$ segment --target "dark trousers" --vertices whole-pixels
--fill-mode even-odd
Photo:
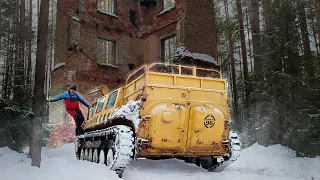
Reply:
[[[76,129],[75,131],[76,135],[80,135],[84,134],[84,131],[82,127],[81,126],[84,121],[84,117],[81,111],[82,110],[76,110],[76,116],[75,121],[76,125]]]

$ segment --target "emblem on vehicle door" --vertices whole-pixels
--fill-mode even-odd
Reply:
[[[207,128],[212,128],[215,124],[215,119],[213,115],[209,115],[205,117],[204,122],[204,126]]]

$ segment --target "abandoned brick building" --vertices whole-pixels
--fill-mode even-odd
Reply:
[[[76,83],[79,87],[79,92],[91,103],[95,96],[87,94],[94,89],[103,86],[107,86],[110,90],[118,87],[123,83],[129,72],[143,64],[149,64],[153,62],[169,62],[176,49],[177,45],[182,44],[189,51],[209,55],[214,58],[217,58],[214,11],[212,0],[58,0],[57,9],[56,34],[56,41],[54,69],[52,73],[52,84],[50,96],[54,96],[66,90],[69,85]],[[60,125],[51,134],[51,146],[55,146],[57,142],[62,137],[67,141],[73,137],[73,126],[68,116],[64,111],[64,107],[63,102],[55,102],[50,105],[50,123]],[[87,110],[83,108],[85,115]],[[59,129],[64,131],[57,133]]]

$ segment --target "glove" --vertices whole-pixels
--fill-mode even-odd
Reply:
[[[52,100],[51,99],[47,100],[49,99],[45,100],[48,102],[52,102]]]

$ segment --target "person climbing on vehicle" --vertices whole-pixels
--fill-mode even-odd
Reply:
[[[79,101],[84,105],[89,108],[89,105],[77,91],[77,86],[75,85],[73,85],[69,90],[62,93],[62,94],[52,98],[47,101],[49,102],[53,102],[58,101],[64,99],[65,106],[66,110],[73,118],[75,122],[76,126],[76,131],[75,129],[76,135],[80,135],[84,133],[84,131],[81,126],[84,120],[84,117],[80,109],[79,105]]]

